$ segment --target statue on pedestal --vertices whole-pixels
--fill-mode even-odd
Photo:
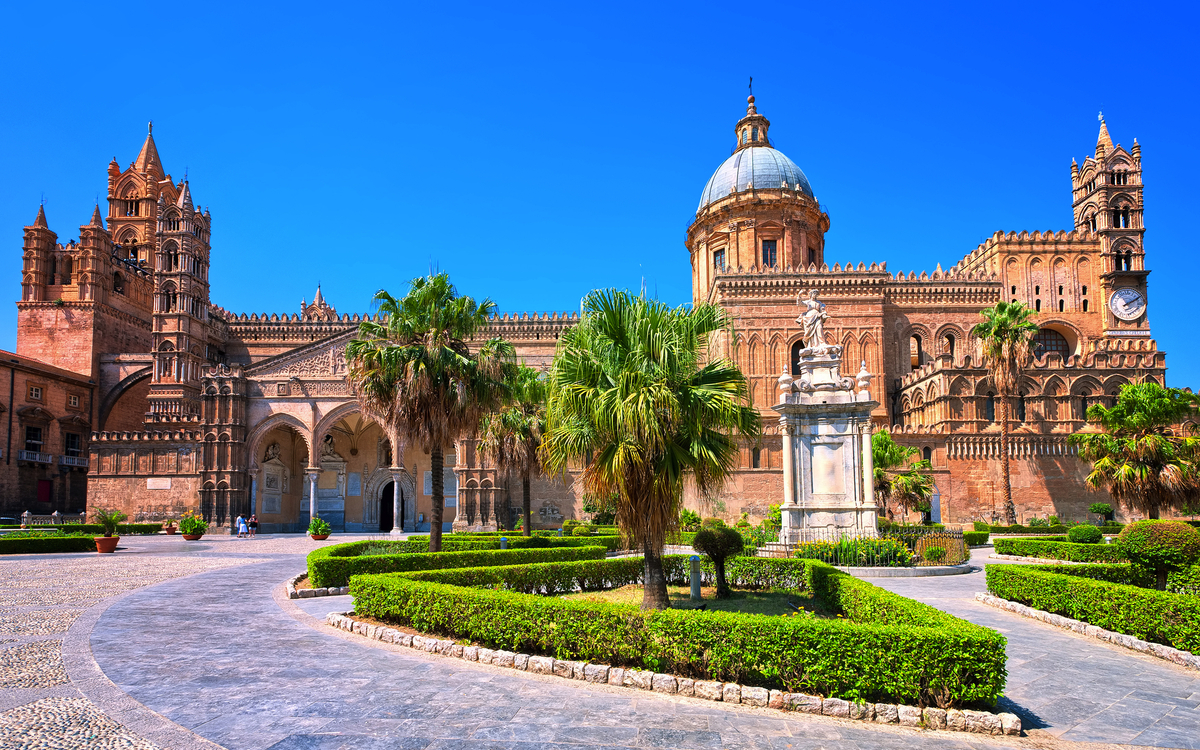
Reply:
[[[802,291],[797,298],[797,304],[804,307],[805,311],[798,317],[796,322],[802,325],[804,332],[804,339],[809,349],[822,350],[829,348],[824,339],[824,326],[829,317],[825,310],[825,304],[817,300],[817,290],[813,289],[808,291],[808,298],[804,300]]]

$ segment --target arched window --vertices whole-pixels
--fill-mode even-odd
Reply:
[[[910,339],[909,355],[911,370],[916,370],[921,366],[923,357],[922,342],[920,336],[913,334]]]
[[[1026,420],[1026,402],[1027,396],[1026,392],[1023,391],[1019,393],[1016,405],[1017,421],[1024,423]]]
[[[761,449],[758,447],[754,447],[751,452],[751,458],[752,468],[756,469],[761,468]]]
[[[1058,303],[1058,307],[1060,313],[1065,311],[1065,300],[1061,299],[1060,299]]]
[[[114,272],[113,277],[113,291],[118,294],[124,294],[124,286],[123,279],[120,272]]]
[[[1082,311],[1084,312],[1088,312],[1089,308],[1089,300],[1085,299],[1082,302]]]
[[[932,447],[923,447],[922,454],[923,460],[930,461],[932,460]]]
[[[996,422],[996,403],[995,394],[991,392],[986,393],[985,412],[985,417],[988,422]]]
[[[1012,285],[1011,288],[1011,294],[1015,295],[1017,291],[1017,289],[1016,285]]]
[[[794,342],[791,348],[791,375],[794,377],[800,375],[800,353],[805,347],[805,343],[803,340],[799,340]]]
[[[1058,352],[1064,359],[1072,353],[1069,343],[1061,333],[1052,329],[1042,328],[1033,337],[1034,351],[1034,356],[1039,358],[1048,352]]]
[[[955,356],[956,348],[956,337],[952,334],[946,334],[945,339],[945,353],[949,354],[952,358]]]
[[[1078,396],[1078,405],[1076,419],[1082,420],[1086,420],[1086,413],[1090,403],[1090,392],[1084,391]]]
[[[1042,300],[1039,299],[1035,300],[1035,311],[1040,312],[1041,310],[1041,301]]]

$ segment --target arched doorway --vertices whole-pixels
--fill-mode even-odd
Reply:
[[[395,486],[394,482],[388,482],[382,491],[379,502],[379,530],[383,532],[391,532],[394,522],[394,496]],[[403,494],[401,500],[402,505],[401,518],[404,518],[403,509]]]

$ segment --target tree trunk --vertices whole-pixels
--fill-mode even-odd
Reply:
[[[1167,568],[1155,568],[1156,585],[1157,590],[1164,591],[1166,590],[1167,581],[1169,572]]]
[[[645,541],[643,545],[644,553],[644,592],[641,610],[658,610],[670,608],[670,604],[660,552],[653,549],[649,541]]]
[[[713,559],[716,576],[717,589],[716,594],[716,598],[721,599],[728,598],[731,593],[727,584],[725,572],[725,558]]]
[[[442,539],[442,522],[444,511],[444,499],[443,454],[441,445],[433,446],[430,452],[431,458],[432,510],[431,509],[429,552],[440,552]]]
[[[523,491],[522,501],[523,536],[531,536],[531,503],[530,478],[528,474],[522,475],[522,493]]]
[[[1008,414],[1008,403],[1007,394],[1001,394],[1000,398],[1001,416],[1001,444],[1005,518],[1007,525],[1015,525],[1017,521],[1011,487],[1009,449]]]
[[[1148,513],[1148,518],[1152,520],[1158,520],[1160,517],[1160,510],[1158,504],[1150,506]]]

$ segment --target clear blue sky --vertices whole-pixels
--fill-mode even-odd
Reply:
[[[1064,3],[915,5],[846,3],[594,4],[358,4],[82,3],[23,3],[1,9],[0,234],[7,248],[0,266],[0,299],[19,299],[21,227],[32,222],[43,193],[51,228],[68,241],[104,195],[108,160],[133,161],[151,118],[163,164],[177,180],[188,169],[194,198],[213,214],[212,300],[235,312],[295,312],[318,284],[340,312],[366,311],[377,287],[402,293],[406,280],[435,266],[448,271],[463,293],[491,296],[505,311],[575,309],[584,293],[601,286],[646,287],[671,303],[690,301],[690,272],[683,234],[706,180],[731,149],[733,124],[744,111],[748,75],[777,146],[802,167],[831,216],[828,261],[887,261],[891,271],[948,267],[996,230],[1071,228],[1069,163],[1093,152],[1101,108],[1116,142],[1143,145],[1151,326],[1170,366],[1169,385],[1200,387],[1200,349],[1195,347],[1196,206],[1200,201],[1195,4]],[[15,304],[0,304],[0,347],[15,347]]]

